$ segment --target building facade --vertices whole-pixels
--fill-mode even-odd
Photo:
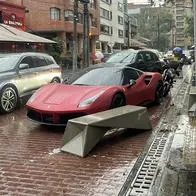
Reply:
[[[14,27],[21,30],[26,30],[25,25],[25,7],[23,6],[10,3],[9,3],[5,1],[0,1],[0,11],[1,19],[2,21],[0,22],[10,26]]]
[[[184,34],[185,22],[184,23],[186,15],[188,15],[192,13],[192,0],[176,0],[175,3],[174,8],[175,6],[175,45],[179,47],[186,48],[191,45],[191,44],[190,40],[186,39]]]
[[[7,2],[11,2],[16,4],[24,6],[26,10],[26,25],[29,30],[37,33],[42,36],[50,39],[58,37],[63,41],[63,45],[64,53],[68,53],[72,52],[73,46],[73,16],[74,18],[73,9],[73,5],[74,1],[72,0],[14,0],[6,0]],[[99,34],[100,19],[99,14],[99,0],[90,0],[88,5],[89,9],[90,37],[90,50],[93,51],[95,50],[95,42],[98,38]],[[79,1],[77,30],[78,34],[78,52],[81,53],[83,49],[83,5]]]
[[[113,51],[114,50],[121,50],[124,45],[124,38],[125,34],[124,23],[124,0],[100,0],[100,31],[99,42],[97,42],[97,50],[101,50],[104,53],[109,53]]]

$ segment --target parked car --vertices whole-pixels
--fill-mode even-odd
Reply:
[[[97,66],[97,65],[84,70],[80,73],[73,76],[73,78],[66,80],[66,84],[52,84],[46,85],[35,92],[26,104],[27,114],[28,118],[41,124],[56,125],[65,125],[69,119],[79,117],[85,115],[103,111],[122,106],[127,104],[132,105],[144,105],[150,102],[160,103],[162,96],[162,90],[163,84],[162,79],[162,75],[158,73],[143,72],[134,68],[128,67]]]
[[[43,53],[31,53],[27,52],[23,53],[1,54],[0,57],[0,113],[8,113],[13,111],[17,106],[20,102],[20,99],[25,96],[33,94],[34,91],[44,85],[50,83],[60,83],[62,80],[61,74],[61,70],[53,58],[53,57]]]
[[[120,65],[133,67],[146,72],[157,72],[162,73],[162,65],[158,57],[154,52],[147,49],[141,49],[137,50],[131,49],[127,49],[129,50],[124,50],[115,54],[111,55],[111,57],[104,63],[107,65],[116,66]]]

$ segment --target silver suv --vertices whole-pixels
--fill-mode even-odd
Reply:
[[[61,70],[53,58],[53,57],[43,53],[32,53],[27,52],[23,53],[1,54],[0,57],[0,113],[8,113],[13,111],[17,106],[20,102],[20,99],[25,96],[30,95],[37,89],[46,84],[54,82],[60,83],[62,81]]]

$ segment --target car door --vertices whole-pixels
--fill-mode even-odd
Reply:
[[[150,76],[152,75],[146,75],[145,73],[141,72],[138,70],[130,69],[126,69],[124,76],[123,84],[126,85],[130,83],[128,82],[132,79],[136,81],[136,83],[130,87],[128,87],[126,92],[127,98],[127,103],[131,105],[131,104],[136,105],[141,105],[151,101],[151,95],[149,94],[150,90],[150,86],[149,85],[152,77]]]
[[[38,88],[44,85],[45,84],[49,83],[48,80],[50,80],[51,82],[50,75],[48,69],[47,63],[44,57],[45,56],[38,55],[40,56],[33,56],[33,60],[35,65],[35,70],[37,74],[37,82]]]
[[[31,56],[23,56],[18,63],[17,68],[18,76],[17,83],[18,89],[21,95],[22,96],[29,93],[32,93],[33,90],[37,89],[37,76],[35,72],[34,67],[33,61]]]
[[[143,100],[143,96],[141,91],[140,88],[139,84],[138,79],[140,76],[136,70],[128,68],[127,68],[123,70],[123,85],[128,86],[126,89],[126,92],[127,104],[132,105],[139,105]],[[136,82],[135,84],[129,87],[130,80],[135,80]]]
[[[51,82],[53,78],[54,78],[58,76],[60,77],[58,78],[62,78],[60,76],[60,68],[55,68],[54,63],[49,57],[38,55],[40,56],[34,56],[33,59],[35,66],[35,70],[39,73],[37,77],[38,77],[39,87],[40,87]],[[59,71],[59,74],[57,74],[57,71]]]

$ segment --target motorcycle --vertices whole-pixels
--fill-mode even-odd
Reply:
[[[165,64],[163,74],[162,73],[163,81],[163,97],[166,97],[169,93],[171,89],[173,87],[173,83],[176,81],[174,79],[176,74],[176,70],[169,65],[170,64]]]

